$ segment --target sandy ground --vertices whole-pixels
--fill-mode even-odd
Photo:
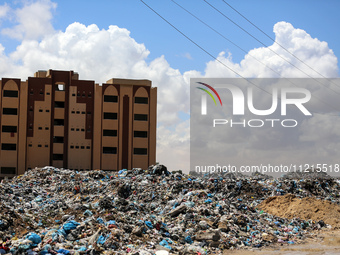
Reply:
[[[224,251],[224,254],[241,255],[265,255],[269,254],[282,255],[340,255],[340,230],[329,230],[316,233],[314,238],[310,238],[305,241],[307,242],[303,244],[287,245],[265,248],[264,249],[250,250]]]
[[[340,206],[336,204],[326,200],[319,199],[315,197],[311,197],[299,198],[292,194],[287,194],[283,196],[277,196],[269,197],[258,206],[261,209],[270,214],[278,216],[282,218],[292,219],[296,217],[306,220],[312,219],[314,221],[318,222],[321,220],[325,223],[330,225],[336,228],[340,228]]]

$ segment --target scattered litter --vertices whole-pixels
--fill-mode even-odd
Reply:
[[[238,173],[231,173],[221,176],[208,176],[186,175],[179,171],[170,173],[164,165],[155,165],[146,170],[137,169],[108,172],[99,170],[87,171],[77,171],[47,167],[31,170],[22,175],[0,184],[0,253],[21,254],[110,254],[117,252],[121,254],[159,255],[176,254],[221,254],[226,249],[251,249],[264,247],[273,244],[282,244],[293,245],[312,235],[312,231],[324,228],[340,228],[339,197],[340,183],[338,179],[320,177],[316,173],[288,175],[277,180],[259,173],[246,177]]]

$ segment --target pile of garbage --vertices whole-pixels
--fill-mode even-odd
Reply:
[[[9,181],[3,181],[0,185],[0,254],[128,254],[199,254],[222,253],[227,249],[251,249],[278,244],[292,244],[299,243],[312,235],[312,231],[327,228],[338,227],[327,224],[327,220],[315,220],[298,216],[287,218],[269,214],[261,204],[266,199],[273,196],[283,196],[289,193],[299,198],[312,197],[329,201],[333,204],[339,204],[340,181],[335,179],[313,179],[279,180],[249,176],[242,178],[209,178],[186,175],[180,172],[170,173],[164,165],[155,165],[146,170],[138,169],[110,172],[98,170],[80,172],[71,170],[48,167],[27,171],[24,175],[16,177]]]
[[[290,172],[287,173],[282,176],[283,179],[302,179],[300,178],[314,179],[318,178],[319,179],[330,179],[334,178],[329,175],[328,175],[326,171],[322,171],[322,170],[318,168],[314,168],[312,169],[308,169]]]

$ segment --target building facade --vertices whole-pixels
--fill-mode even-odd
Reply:
[[[10,177],[22,174],[28,169],[50,165],[55,167],[79,170],[101,169],[108,170],[131,169],[136,167],[145,168],[156,163],[156,123],[157,89],[151,86],[151,81],[145,80],[111,79],[101,86],[90,80],[79,80],[78,74],[71,71],[64,71],[51,70],[35,72],[34,77],[29,77],[25,82],[18,79],[2,78],[0,85],[0,109],[1,113],[0,122],[1,129],[0,138],[0,177],[6,176]]]

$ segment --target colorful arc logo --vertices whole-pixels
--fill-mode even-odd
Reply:
[[[222,102],[220,97],[216,90],[211,86],[205,83],[200,82],[196,82],[198,83],[204,86],[205,86],[211,90],[217,97],[218,98],[221,105],[222,107]],[[197,88],[206,92],[213,100],[215,104],[216,105],[217,105],[216,101],[214,97],[211,92],[206,89],[199,87],[197,87]]]

